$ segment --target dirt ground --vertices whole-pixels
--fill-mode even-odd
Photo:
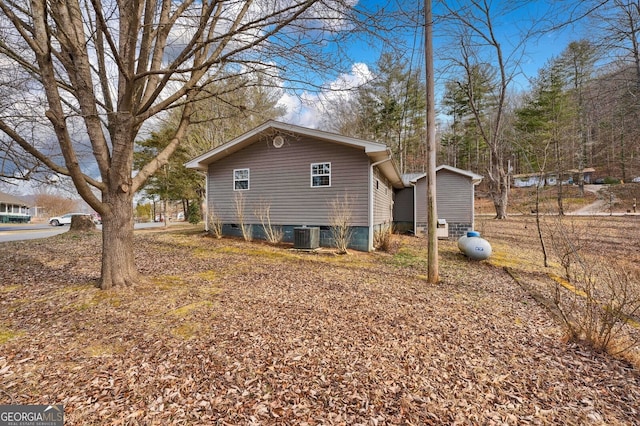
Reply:
[[[64,404],[66,425],[192,425],[386,425],[491,424],[640,425],[640,374],[630,363],[567,341],[563,327],[503,269],[507,264],[532,273],[537,262],[530,216],[507,221],[479,220],[478,228],[494,246],[494,261],[470,262],[459,251],[455,241],[440,241],[440,284],[426,283],[426,240],[399,236],[395,253],[356,253],[339,257],[328,252],[312,254],[260,243],[206,237],[197,229],[163,233],[141,232],[136,235],[137,264],[146,281],[135,288],[101,291],[93,285],[99,276],[100,236],[65,234],[45,240],[0,243],[0,404]],[[627,255],[629,247],[615,252],[615,256]]]

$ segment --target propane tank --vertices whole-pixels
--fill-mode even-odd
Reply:
[[[468,231],[465,235],[461,236],[458,241],[458,247],[460,251],[464,253],[465,251],[465,245],[468,238],[473,237],[479,237],[481,233],[474,231]]]
[[[491,246],[488,241],[480,237],[480,235],[477,231],[472,233],[475,234],[470,236],[471,232],[469,232],[466,239],[463,244],[463,251],[467,257],[473,260],[484,260],[490,257],[492,250]]]

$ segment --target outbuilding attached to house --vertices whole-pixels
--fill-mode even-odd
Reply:
[[[438,218],[442,223],[446,222],[449,238],[457,238],[474,228],[474,198],[475,186],[481,182],[483,177],[472,172],[445,165],[436,168],[436,199]],[[410,222],[412,226],[412,231],[419,235],[425,234],[427,227],[426,183],[426,174],[410,175],[404,177],[407,184],[405,189],[397,191],[394,209],[394,218],[398,229],[407,228]]]
[[[392,224],[393,190],[403,188],[402,179],[386,145],[274,121],[270,121],[188,162],[186,167],[206,172],[207,224],[213,219],[220,220],[224,235],[241,235],[243,225],[257,238],[265,238],[264,225],[259,213],[268,207],[270,225],[284,231],[284,242],[294,242],[294,229],[301,227],[318,227],[320,231],[320,246],[333,246],[331,231],[332,203],[346,201],[349,210],[352,235],[350,248],[367,251],[373,249],[374,232]]]

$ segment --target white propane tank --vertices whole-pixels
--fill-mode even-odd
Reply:
[[[480,235],[481,234],[475,231],[468,231],[465,235],[461,236],[458,241],[458,247],[461,252],[465,253],[465,245],[468,238],[473,237],[479,237]]]
[[[480,233],[474,232],[475,235],[468,235],[471,233],[467,233],[467,238],[464,242],[463,246],[465,255],[469,258],[475,260],[484,260],[490,257],[492,250],[491,246],[488,241],[480,237]]]

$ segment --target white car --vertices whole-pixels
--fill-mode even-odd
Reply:
[[[69,213],[64,215],[50,218],[48,223],[52,226],[60,226],[68,224],[70,224],[73,216],[90,216],[89,214],[83,213]]]
[[[640,183],[640,176],[633,178],[632,181],[634,183]]]

